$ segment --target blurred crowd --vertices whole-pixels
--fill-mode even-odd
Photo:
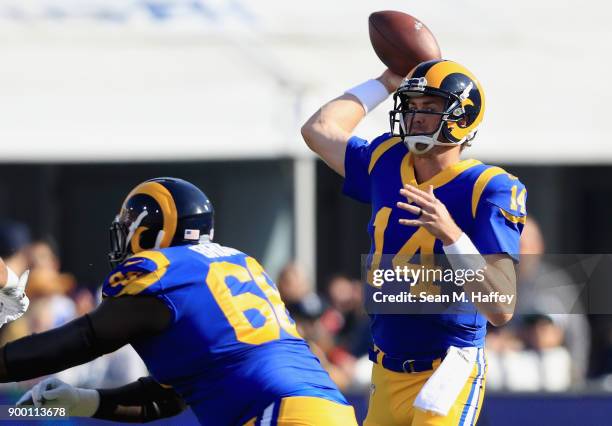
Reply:
[[[490,390],[525,391],[561,391],[584,386],[587,375],[591,341],[590,328],[587,316],[581,313],[566,313],[571,312],[584,312],[584,308],[579,306],[579,297],[569,277],[560,269],[547,264],[542,256],[545,251],[544,239],[535,219],[527,219],[520,241],[521,261],[518,268],[517,300],[514,318],[505,326],[500,328],[490,327],[486,342],[488,368],[487,385]],[[567,294],[559,293],[559,287]]]
[[[299,332],[309,343],[311,348],[331,377],[342,390],[365,387],[369,385],[371,368],[367,355],[371,340],[369,330],[368,318],[363,309],[362,283],[345,275],[337,275],[330,278],[327,284],[325,294],[317,294],[301,267],[295,263],[290,263],[283,268],[277,280],[277,285],[282,298],[290,314],[296,322]]]
[[[26,292],[30,300],[30,307],[23,317],[0,328],[0,345],[33,333],[38,333],[60,326],[69,321],[90,311],[99,303],[101,296],[100,289],[90,289],[79,284],[73,275],[62,270],[57,248],[52,239],[47,238],[33,239],[27,226],[18,222],[4,221],[0,223],[0,256],[10,268],[20,270],[29,269],[30,273]],[[62,380],[77,386],[90,387],[115,387],[132,381],[147,374],[146,368],[135,351],[128,346],[116,352],[97,359],[89,363],[60,372],[55,376]],[[0,401],[13,403],[16,397],[39,380],[0,385]]]
[[[489,329],[486,346],[488,366],[487,386],[490,390],[519,392],[542,391],[562,391],[579,388],[595,383],[605,390],[612,391],[612,318],[608,316],[595,318],[582,314],[557,313],[564,299],[575,301],[578,295],[565,295],[556,300],[556,292],[542,291],[542,286],[555,286],[568,280],[561,271],[550,269],[540,256],[546,251],[538,223],[528,219],[521,240],[522,259],[519,272],[517,312],[514,319],[504,327]],[[315,286],[299,264],[293,262],[284,266],[276,281],[282,297],[300,332],[337,384],[345,392],[364,392],[370,384],[371,363],[368,359],[368,349],[371,343],[368,317],[363,307],[363,283],[356,278],[341,274],[330,276],[323,285]],[[0,328],[0,344],[34,333],[57,327],[93,309],[100,302],[100,290],[80,285],[72,274],[62,270],[57,248],[51,238],[33,239],[26,225],[3,220],[0,224],[0,255],[8,265],[16,269],[25,267],[31,271],[27,291],[32,305],[21,319]],[[86,387],[112,387],[127,383],[147,374],[145,366],[130,346],[84,365],[56,374],[59,378],[74,385]],[[35,382],[4,384],[0,389],[0,400],[9,401]],[[536,277],[547,277],[544,282],[539,278],[537,292],[533,283]],[[590,335],[593,323],[596,330]]]

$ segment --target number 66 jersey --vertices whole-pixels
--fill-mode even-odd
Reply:
[[[164,302],[173,314],[172,323],[165,331],[132,344],[156,380],[175,389],[191,407],[201,423],[207,425],[255,424],[259,415],[266,410],[271,425],[282,416],[283,404],[273,402],[290,397],[311,397],[304,400],[324,401],[345,410],[352,409],[298,333],[294,322],[289,316],[273,282],[256,260],[237,250],[210,243],[140,252],[126,260],[109,275],[103,286],[104,297],[151,296]]]

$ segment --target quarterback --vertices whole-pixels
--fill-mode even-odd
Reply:
[[[45,379],[25,394],[17,404],[44,407],[66,407],[70,416],[86,416],[124,422],[144,422],[175,415],[189,405],[202,425],[286,425],[337,426],[356,425],[354,412],[298,333],[294,322],[288,315],[274,283],[255,259],[235,249],[213,243],[213,207],[204,193],[188,182],[172,178],[156,178],[140,184],[129,193],[111,227],[111,250],[109,257],[114,267],[103,284],[103,301],[97,309],[59,328],[13,341],[0,348],[0,382],[19,381],[53,373],[88,361],[130,343],[144,361],[151,375],[119,388],[98,390],[76,388],[53,378]]]
[[[357,86],[321,107],[302,127],[302,134],[308,146],[345,179],[343,190],[346,195],[371,205],[372,216],[368,228],[371,244],[367,267],[370,272],[395,266],[405,260],[415,264],[444,254],[454,270],[470,268],[484,271],[482,283],[462,287],[473,303],[471,312],[420,314],[370,313],[374,345],[369,356],[373,362],[372,385],[366,426],[472,425],[476,423],[484,396],[486,365],[483,350],[487,321],[497,327],[512,318],[513,306],[499,300],[486,303],[473,295],[500,293],[511,296],[516,286],[515,265],[518,261],[519,239],[526,214],[526,190],[519,180],[502,169],[460,157],[463,150],[472,143],[485,112],[484,90],[476,77],[462,65],[449,60],[435,60],[418,64],[405,79],[387,70],[379,77]],[[386,99],[393,92],[394,107],[390,114],[391,131],[369,142],[351,134],[365,115]],[[419,291],[417,286],[405,290]]]

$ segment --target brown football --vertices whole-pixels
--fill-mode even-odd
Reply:
[[[441,53],[437,42],[431,31],[418,19],[405,13],[397,11],[379,11],[371,14],[369,18],[369,34],[372,45],[378,57],[390,70],[399,75],[405,76],[418,64],[425,61],[441,58]]]

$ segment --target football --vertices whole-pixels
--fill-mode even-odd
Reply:
[[[431,31],[418,19],[408,14],[397,11],[379,11],[372,13],[369,17],[369,34],[372,45],[378,57],[390,70],[399,75],[405,76],[418,64],[425,61],[441,58],[441,53],[437,42]]]

